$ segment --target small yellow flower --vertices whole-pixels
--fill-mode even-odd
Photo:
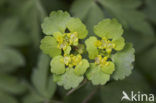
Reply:
[[[97,47],[98,48],[105,51],[109,54],[111,54],[113,48],[114,49],[115,48],[115,44],[110,40],[104,37],[100,40],[97,40],[95,43],[95,44]]]
[[[64,58],[64,59],[60,61],[63,61],[66,66],[72,67],[77,65],[81,62],[82,58],[83,57],[79,54],[75,56],[76,55],[70,54],[72,55],[66,55],[65,53]]]
[[[63,60],[66,65],[69,65],[71,63],[71,59],[70,56],[64,56],[64,60]]]
[[[77,32],[73,32],[75,33],[64,33],[63,35],[59,35],[56,37],[57,43],[58,41],[58,46],[56,46],[60,49],[66,50],[68,46],[74,45],[78,45],[78,36]]]
[[[101,47],[102,43],[100,40],[98,40],[95,42],[95,46],[100,47]]]
[[[75,66],[79,64],[82,59],[82,57],[79,53],[77,56],[72,56],[72,64]]]
[[[102,59],[102,57],[103,56],[99,55],[95,58],[95,64],[100,64]]]
[[[107,64],[108,57],[103,57],[100,55],[98,55],[95,59],[95,64],[98,64],[102,66]]]

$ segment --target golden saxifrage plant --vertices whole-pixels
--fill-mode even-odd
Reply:
[[[133,70],[134,54],[134,50],[131,44],[126,42],[122,35],[123,35],[123,29],[121,24],[115,19],[105,19],[101,21],[96,25],[94,26],[94,30],[95,36],[89,36],[86,26],[82,22],[79,18],[70,17],[69,13],[61,11],[54,11],[43,21],[42,28],[43,32],[47,35],[41,40],[40,48],[44,53],[49,55],[52,59],[50,64],[51,68],[51,71],[53,75],[53,79],[58,85],[62,86],[66,89],[76,88],[85,78],[92,82],[93,85],[103,85],[111,79],[116,79],[114,80],[123,79],[127,76],[130,75],[132,68]]]

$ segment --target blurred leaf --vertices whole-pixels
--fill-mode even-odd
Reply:
[[[38,63],[37,68],[38,69],[35,69],[32,75],[32,81],[34,85],[34,86],[39,94],[40,95],[47,99],[50,99],[54,93],[56,88],[56,86],[54,82],[53,82],[51,78],[48,78],[48,72],[50,60],[49,57],[43,54],[40,54]]]
[[[104,18],[103,12],[97,4],[96,1],[92,0],[75,0],[72,5],[71,9],[70,10],[73,15],[82,19],[86,24],[89,31],[89,35],[93,34],[93,26],[98,23],[98,22]]]
[[[9,72],[11,72],[19,67],[24,65],[25,63],[23,56],[20,54],[21,53],[12,48],[0,48],[0,71]]]
[[[24,97],[23,102],[24,103],[42,103],[44,100],[44,98],[37,94],[38,93],[32,92],[30,94]]]
[[[134,91],[136,94],[139,90],[142,93],[148,93],[150,92],[150,88],[149,86],[142,75],[135,71],[131,76],[123,80],[117,81],[112,82],[107,85],[102,87],[100,91],[101,93],[101,98],[103,101],[103,103],[121,103],[121,99],[123,95],[122,96],[122,91],[124,91],[129,94],[132,91]],[[126,103],[124,102],[126,101],[122,102],[122,103]]]
[[[156,77],[155,72],[152,72],[156,70],[156,46],[154,46],[154,47],[141,54],[139,56],[137,59],[137,64],[139,65],[140,69],[141,70],[149,76],[147,77],[150,77],[156,84]]]
[[[0,103],[18,103],[16,99],[10,95],[2,91],[0,91]]]
[[[1,90],[14,94],[18,94],[23,93],[26,89],[24,85],[24,84],[21,83],[16,77],[2,73],[0,73],[0,90]]]
[[[156,5],[155,7],[156,3],[156,0],[146,0],[146,4],[145,11],[146,15],[148,16],[150,20],[156,23],[156,15],[155,10],[156,12]]]
[[[144,14],[136,9],[138,8],[136,7],[139,7],[141,3],[141,1],[139,0],[99,0],[99,1],[108,12],[112,15],[119,19],[121,23],[133,29],[134,30],[138,31],[145,35],[154,35],[154,33],[153,29],[152,29],[150,24],[144,19],[146,19],[145,14]]]
[[[19,29],[19,22],[17,18],[9,18],[2,22],[1,26],[0,24],[0,46],[6,46],[4,45],[11,46],[21,46],[25,45],[29,43],[29,36],[24,33],[24,32]]]
[[[141,35],[140,33],[130,30],[125,32],[124,36],[128,42],[132,42],[135,49],[136,53],[140,53],[141,51],[145,49],[153,43],[154,43],[154,41],[155,39],[153,35],[149,36],[151,35],[148,35],[144,36],[146,35]]]
[[[69,3],[67,0],[41,0],[41,1],[44,6],[44,8],[48,9],[46,10],[48,13],[48,14],[53,10],[67,10],[68,9],[70,4]]]
[[[123,50],[119,52],[118,52],[112,56],[112,61],[114,62],[115,66],[115,71],[112,76],[114,76],[112,77],[116,80],[120,79],[124,79],[125,77],[130,75],[132,71],[133,68],[133,64],[131,63],[133,63],[135,58],[134,56],[134,52],[135,52],[131,44],[126,44]]]
[[[20,6],[19,4],[18,6],[20,7],[17,7],[22,9],[18,9],[18,12],[20,17],[23,21],[23,26],[27,29],[25,30],[29,32],[26,33],[30,34],[32,42],[33,42],[34,46],[37,46],[38,47],[40,39],[40,20],[42,16],[43,18],[44,14],[39,11],[41,9],[37,8],[40,7],[40,3],[39,0],[25,0],[27,1],[23,1]]]

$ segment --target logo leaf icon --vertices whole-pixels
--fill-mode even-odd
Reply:
[[[121,92],[123,93],[123,97],[122,97],[121,101],[124,99],[131,101],[131,100],[125,91]]]

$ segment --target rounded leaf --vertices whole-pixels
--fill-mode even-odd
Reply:
[[[100,66],[92,63],[91,65],[90,63],[90,67],[89,70],[86,75],[89,81],[90,79],[91,81],[93,84],[93,85],[97,85],[101,84],[102,85],[106,84],[107,80],[108,82],[110,78],[110,75],[103,72],[101,70]]]
[[[57,43],[56,39],[50,36],[45,36],[47,37],[44,37],[41,41],[40,49],[46,54],[51,55],[49,56],[54,57],[61,54],[61,50],[58,48],[57,47],[58,44]]]
[[[58,56],[54,58],[53,58],[50,64],[51,68],[51,72],[57,74],[63,74],[65,71],[65,63],[64,65],[63,61],[60,61],[64,59],[63,58],[62,56]]]
[[[86,71],[88,69],[89,65],[88,61],[85,59],[84,59],[75,67],[74,71],[76,75],[83,75]]]
[[[74,73],[74,69],[72,68],[67,68],[65,73],[61,75],[55,75],[54,79],[55,77],[55,81],[57,81],[57,84],[64,87],[66,89],[76,88],[82,81],[84,77],[83,76],[79,76]]]
[[[83,24],[79,18],[71,18],[67,24],[67,28],[68,28],[70,32],[77,32],[78,33],[78,37],[79,39],[83,39],[87,36],[88,32],[85,25]]]
[[[47,35],[51,35],[55,32],[60,32],[64,33],[65,29],[66,29],[66,25],[69,19],[70,19],[70,15],[66,12],[64,12],[60,10],[59,11],[55,11],[51,12],[50,16],[44,19],[44,20],[41,26],[42,26],[43,32]]]
[[[117,39],[112,41],[115,45],[115,48],[114,49],[118,51],[122,50],[123,49],[125,45],[125,41],[123,37],[121,37]]]
[[[115,80],[122,79],[126,78],[125,77],[130,75],[132,71],[133,67],[133,66],[132,62],[133,63],[135,59],[134,53],[135,51],[134,49],[130,43],[127,43],[122,51],[117,52],[117,53],[112,56],[112,60],[115,65],[115,71],[112,76]]]
[[[108,61],[107,64],[106,64],[102,66],[101,65],[101,69],[104,73],[108,74],[112,74],[115,69],[114,63],[110,61]]]
[[[119,23],[117,23],[119,22],[115,19],[110,20],[112,19],[106,19],[104,20],[103,20],[100,22],[95,26],[94,27],[94,31],[97,36],[101,37],[105,37],[109,39],[114,39],[112,38],[116,39],[114,38],[119,38],[123,33],[122,25]]]
[[[95,45],[96,40],[97,42],[97,38],[93,36],[89,38],[85,41],[85,43],[87,48],[86,48],[88,52],[90,60],[91,59],[96,59],[94,58],[98,55],[98,51],[96,46]]]

